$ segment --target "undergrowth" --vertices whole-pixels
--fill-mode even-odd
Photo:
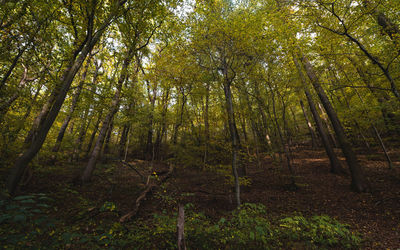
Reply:
[[[169,213],[165,211],[160,214],[154,214],[152,219],[138,219],[126,224],[120,224],[118,220],[120,213],[113,202],[105,202],[100,208],[80,212],[78,217],[67,221],[53,218],[49,215],[55,210],[52,199],[43,194],[34,194],[1,201],[0,205],[3,213],[0,217],[0,239],[3,248],[15,249],[26,248],[38,249],[71,248],[87,249],[102,248],[118,249],[122,248],[137,249],[176,249],[176,213]],[[350,231],[349,226],[341,223],[325,215],[308,218],[298,215],[277,219],[268,218],[268,213],[263,205],[257,204],[245,204],[238,209],[217,220],[210,219],[202,213],[196,211],[191,203],[185,205],[185,236],[188,249],[264,249],[287,248],[308,248],[312,249],[331,248],[356,248],[360,246],[361,240],[358,234]]]

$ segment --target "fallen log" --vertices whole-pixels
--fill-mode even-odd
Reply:
[[[146,185],[143,191],[136,200],[135,204],[135,208],[131,211],[120,218],[119,220],[121,223],[125,222],[129,220],[138,213],[140,206],[142,202],[153,189],[153,188],[158,186],[164,182],[169,178],[173,171],[173,167],[171,164],[168,171],[165,175],[161,176],[163,177],[158,178],[158,185],[157,182],[153,184],[150,180],[149,182],[151,174],[148,176]]]

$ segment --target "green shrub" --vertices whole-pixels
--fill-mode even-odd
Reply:
[[[142,220],[137,219],[130,224],[122,225],[116,221],[119,217],[116,205],[108,201],[98,208],[98,213],[106,213],[113,217],[103,221],[100,217],[85,215],[79,221],[67,223],[60,221],[54,221],[46,215],[52,207],[48,204],[51,200],[41,193],[31,195],[21,196],[0,203],[1,208],[4,212],[0,217],[0,239],[3,247],[19,248],[52,249],[70,248],[87,249],[106,248],[115,249],[125,248],[132,249],[176,249],[176,235],[177,213],[169,214],[165,211],[160,214],[155,214],[152,219]],[[279,220],[270,218],[264,205],[246,203],[230,214],[217,220],[210,219],[202,213],[195,211],[192,204],[185,204],[185,235],[187,247],[191,249],[264,249],[287,248],[303,248],[316,249],[332,247],[343,248],[357,248],[361,241],[358,235],[349,230],[348,225],[342,224],[327,216],[315,216],[308,218],[297,216],[287,217]]]
[[[347,248],[353,248],[359,245],[361,240],[358,236],[349,230],[349,225],[342,224],[326,215],[321,216],[314,216],[309,219],[301,216],[288,217],[280,220],[280,226],[282,229],[283,236],[293,241],[300,240],[309,244],[317,244],[321,246],[341,246]]]
[[[49,203],[53,200],[42,194],[34,194],[30,195],[18,196],[12,199],[4,200],[0,200],[0,209],[2,213],[0,216],[0,241],[4,248],[10,247],[17,248],[33,246],[38,245],[40,241],[52,237],[47,232],[51,231],[55,226],[53,220],[47,216],[47,214],[50,208]]]
[[[347,225],[342,224],[335,220],[327,216],[315,216],[309,219],[301,216],[287,217],[275,222],[268,218],[266,209],[263,205],[253,204],[243,204],[240,209],[236,210],[227,218],[222,218],[218,221],[214,222],[201,213],[197,213],[190,209],[191,205],[187,205],[185,220],[185,236],[188,249],[264,249],[292,247],[321,248],[333,247],[348,248],[355,248],[360,245],[361,239],[349,230]],[[176,214],[170,216],[165,213],[159,215],[155,215],[151,223],[142,222],[130,235],[133,246],[140,246],[139,249],[150,249],[154,248],[163,249],[172,249],[176,248]]]

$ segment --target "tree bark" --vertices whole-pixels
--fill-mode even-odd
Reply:
[[[210,85],[208,82],[206,85],[205,108],[204,113],[204,121],[205,131],[204,129],[205,140],[204,159],[203,157],[204,166],[206,166],[208,159],[208,154],[210,138],[209,119],[209,107],[210,89]]]
[[[112,119],[110,123],[110,124],[107,130],[103,151],[103,153],[102,155],[104,156],[110,153],[110,144],[113,128],[114,130],[114,123]]]
[[[311,123],[308,118],[304,105],[302,100],[300,100],[300,103],[303,113],[306,123],[307,126],[311,137],[312,143],[312,148],[315,149],[318,147],[317,138],[314,130]]]
[[[86,153],[84,158],[86,158],[88,157],[90,152],[92,148],[92,147],[95,137],[100,125],[102,117],[103,109],[100,110],[97,120],[95,124],[95,126],[93,130],[87,146]]]
[[[184,108],[186,104],[187,94],[185,94],[185,90],[182,86],[181,89],[181,91],[182,97],[180,109],[178,112],[179,112],[179,117],[176,122],[174,127],[173,140],[173,144],[176,145],[177,143],[177,139],[179,127],[182,125],[183,120]]]
[[[165,94],[163,95],[162,104],[161,123],[161,127],[158,134],[157,135],[155,143],[155,149],[156,158],[159,159],[160,159],[161,149],[163,139],[165,136],[167,128],[167,122],[166,117],[168,110],[169,96],[170,92],[170,88],[167,88]]]
[[[85,111],[82,118],[82,123],[76,139],[75,142],[76,147],[74,147],[72,159],[74,162],[79,160],[80,156],[79,155],[81,151],[83,142],[86,134],[87,130],[91,123],[91,116],[87,122],[86,121],[88,117],[89,110],[85,110]]]
[[[329,117],[336,135],[338,141],[345,157],[351,173],[352,183],[352,187],[355,191],[360,192],[364,192],[369,189],[368,184],[363,171],[361,167],[358,162],[357,157],[350,144],[338,117],[329,100],[319,82],[319,80],[311,64],[304,55],[301,58],[305,69],[309,78],[323,105]]]
[[[294,176],[295,176],[294,170],[292,165],[292,161],[290,151],[289,145],[288,144],[284,139],[282,130],[278,120],[277,112],[276,111],[275,94],[272,90],[271,92],[272,100],[272,109],[275,123],[279,137],[282,150],[283,150],[286,158],[286,164],[290,173],[291,185],[296,186],[295,180]],[[285,111],[286,107],[284,105],[283,108],[283,116],[282,118],[284,123],[286,123],[285,118]],[[271,90],[273,89],[270,83],[268,82],[267,82]],[[284,128],[286,128],[286,124],[284,124]]]
[[[84,183],[89,182],[91,178],[101,151],[106,135],[107,131],[109,127],[112,122],[114,115],[118,112],[120,104],[120,98],[123,85],[128,76],[128,68],[131,62],[132,58],[133,49],[131,47],[124,60],[114,96],[109,108],[109,112],[104,119],[98,136],[87,165],[81,177],[81,181]]]
[[[154,123],[154,116],[155,102],[157,97],[156,92],[157,85],[156,87],[155,85],[151,92],[150,83],[146,81],[147,85],[148,97],[150,104],[149,121],[147,135],[146,149],[145,156],[147,160],[153,160],[154,158],[154,150],[153,137],[154,131],[153,127]],[[152,94],[150,93],[153,92]]]
[[[87,73],[91,61],[91,57],[89,54],[89,57],[86,63],[86,65],[83,74],[82,72],[82,77],[73,96],[72,102],[70,107],[69,112],[62,125],[60,128],[56,141],[55,145],[53,147],[52,152],[56,154],[59,150],[67,128],[69,124],[76,107],[79,101],[79,98],[84,84],[86,79]],[[95,77],[97,77],[96,74]]]
[[[310,110],[312,114],[319,134],[324,147],[330,161],[331,168],[331,172],[337,174],[344,173],[344,170],[337,157],[330,140],[329,141],[328,132],[324,127],[321,120],[308,87],[307,82],[297,58],[293,55],[293,59],[298,71],[298,73],[302,82],[306,97],[309,104]]]
[[[235,127],[235,122],[233,106],[231,88],[231,82],[227,79],[225,79],[224,84],[224,90],[225,96],[226,108],[228,115],[228,123],[231,140],[232,150],[232,170],[234,178],[234,184],[236,204],[239,208],[241,204],[240,197],[240,185],[238,171],[237,163],[238,159],[238,144],[237,137],[236,133],[237,131]]]
[[[127,140],[130,128],[130,125],[126,124],[124,124],[123,128],[119,145],[119,156],[122,157],[124,156],[126,144],[127,144]]]

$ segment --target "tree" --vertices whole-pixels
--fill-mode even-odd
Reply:
[[[93,48],[100,39],[102,35],[110,24],[119,13],[120,10],[126,1],[122,0],[114,3],[104,21],[95,29],[94,17],[98,6],[97,7],[96,1],[92,1],[86,6],[87,14],[87,24],[85,27],[81,27],[84,32],[82,32],[81,37],[76,37],[76,42],[72,53],[66,55],[68,62],[63,74],[61,78],[57,80],[57,83],[50,97],[51,102],[48,103],[49,109],[46,115],[43,116],[36,131],[32,141],[26,151],[18,158],[11,171],[7,183],[7,189],[11,194],[15,193],[18,184],[26,167],[42,146],[45,140],[49,130],[57,116],[60,109],[65,99],[67,93],[76,74],[85,60],[87,55],[91,52]]]

